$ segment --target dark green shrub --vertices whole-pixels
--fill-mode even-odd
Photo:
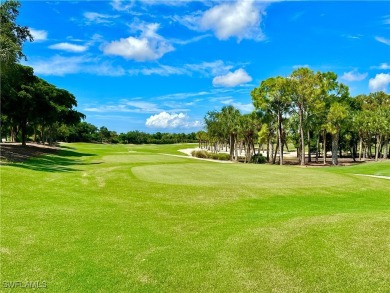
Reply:
[[[256,154],[252,156],[251,161],[252,163],[257,164],[262,164],[266,163],[266,157],[265,157],[261,154]]]

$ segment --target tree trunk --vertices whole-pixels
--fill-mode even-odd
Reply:
[[[367,156],[370,160],[372,157],[372,147],[371,143],[372,137],[371,135],[367,136],[369,137],[367,145]]]
[[[234,159],[234,143],[235,145],[234,139],[234,135],[232,134],[230,134],[230,160],[233,161]]]
[[[16,134],[15,136],[15,131],[13,126],[11,126],[10,131],[10,138],[11,142],[15,142]]]
[[[33,140],[36,144],[37,142],[37,127],[38,126],[34,125],[34,129]]]
[[[376,140],[375,155],[375,161],[378,161],[380,149],[381,143],[381,135],[377,134],[376,136]]]
[[[357,148],[357,146],[355,142],[352,147],[352,158],[354,162],[356,162]]]
[[[316,144],[316,160],[315,158],[316,163],[318,163],[318,159],[320,150],[320,132],[318,132]]]
[[[323,132],[323,164],[326,165],[326,158],[327,154],[326,143],[326,129],[324,129]]]
[[[383,159],[387,159],[388,157],[388,138],[386,135],[384,139],[383,155]]]
[[[278,120],[278,137],[279,155],[279,164],[282,165],[283,165],[283,150],[282,133],[282,124],[281,119],[282,121],[282,116],[280,112],[279,112],[277,116]]]
[[[235,149],[235,161],[238,161],[238,146],[236,146]],[[238,139],[237,138],[237,137],[234,138],[235,140],[236,143]]]
[[[311,157],[310,142],[310,130],[308,130],[307,135],[308,140],[307,144],[308,148],[308,162],[311,162]]]
[[[44,146],[46,139],[46,134],[45,127],[43,124],[41,127],[41,135],[42,143]]]
[[[332,165],[338,165],[338,142],[339,138],[338,131],[336,134],[332,134]]]
[[[268,136],[267,144],[266,155],[267,162],[269,162],[269,155],[270,147],[269,149],[270,144],[270,140]]]
[[[305,143],[304,139],[303,122],[303,111],[300,107],[299,112],[299,123],[300,141],[301,150],[300,157],[300,165],[305,165]]]
[[[21,125],[21,134],[22,142],[22,146],[26,146],[27,126],[27,121],[23,121]]]
[[[276,158],[278,151],[277,151],[279,147],[279,140],[276,145],[274,154],[272,162],[272,164],[275,164],[276,162]]]

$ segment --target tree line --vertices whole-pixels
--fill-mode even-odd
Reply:
[[[56,134],[56,140],[66,142],[80,142],[103,143],[110,143],[114,144],[118,143],[127,144],[162,144],[185,143],[190,143],[197,142],[197,137],[195,132],[189,133],[165,133],[157,132],[153,134],[135,130],[124,133],[118,133],[114,131],[110,131],[107,127],[103,126],[99,128],[92,124],[84,121],[70,126],[63,125],[58,130]]]
[[[1,26],[0,37],[0,59],[1,99],[1,135],[9,135],[11,141],[15,141],[18,137],[25,146],[28,135],[32,132],[35,140],[46,141],[54,138],[54,132],[63,125],[73,125],[78,123],[86,116],[75,110],[77,103],[76,98],[70,93],[64,89],[60,89],[35,75],[32,68],[18,63],[21,59],[26,58],[22,50],[23,43],[28,40],[33,42],[33,38],[28,28],[17,24],[16,19],[19,13],[20,2],[15,1],[5,1],[0,7]]]
[[[331,151],[332,156],[331,161],[333,165],[337,165],[339,157],[343,154],[347,154],[355,160],[364,158],[387,159],[389,152],[390,124],[390,95],[383,92],[377,92],[366,95],[350,96],[348,87],[337,80],[337,75],[332,72],[315,72],[307,68],[299,68],[286,77],[273,77],[264,81],[250,92],[255,109],[253,113],[242,115],[234,106],[225,106],[219,111],[209,111],[204,118],[207,131],[198,133],[200,143],[205,143],[216,152],[223,148],[230,151],[231,160],[237,160],[239,156],[239,150],[245,150],[245,161],[249,161],[256,151],[255,143],[265,146],[268,162],[275,164],[278,158],[280,165],[284,164],[283,152],[290,142],[296,147],[299,164],[304,165],[314,160],[318,163],[321,158],[325,165],[327,152]]]

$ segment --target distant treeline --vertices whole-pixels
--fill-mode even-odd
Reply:
[[[85,122],[81,122],[77,124],[70,126],[63,125],[57,129],[53,141],[76,142],[108,143],[137,144],[167,144],[180,143],[197,142],[197,135],[193,132],[188,134],[182,133],[163,133],[159,132],[151,134],[139,131],[130,131],[126,133],[118,133],[114,131],[111,131],[105,126],[99,128],[90,123]]]

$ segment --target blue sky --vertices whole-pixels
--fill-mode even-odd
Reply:
[[[162,0],[130,1],[22,1],[18,23],[30,27],[36,41],[24,44],[24,51],[28,58],[24,64],[34,67],[35,74],[61,88],[67,89],[77,97],[79,111],[87,115],[86,121],[119,132],[138,130],[149,132],[190,132],[202,129],[203,118],[207,111],[217,110],[230,103],[245,113],[252,111],[250,91],[263,80],[277,75],[286,76],[298,67],[307,66],[316,71],[332,71],[338,74],[339,80],[349,86],[352,95],[380,90],[389,91],[390,77],[390,1],[339,1],[317,2],[281,1],[271,2],[249,1],[166,1]]]

